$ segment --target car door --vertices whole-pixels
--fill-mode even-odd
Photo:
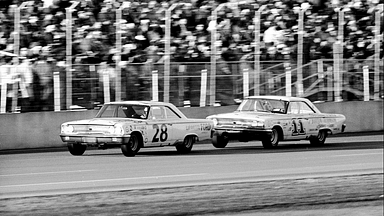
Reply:
[[[288,131],[287,138],[289,140],[296,140],[305,139],[308,135],[309,130],[308,129],[310,116],[307,110],[307,106],[304,102],[298,101],[294,101],[289,103],[289,105],[287,113],[291,118],[291,129],[292,130]]]
[[[160,146],[169,145],[173,143],[174,142],[173,133],[173,125],[169,122],[167,118],[166,113],[164,106],[152,106],[150,110],[149,118],[148,123],[148,135],[147,140],[149,141],[147,145],[156,146]]]

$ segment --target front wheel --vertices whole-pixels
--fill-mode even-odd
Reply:
[[[176,150],[180,153],[187,153],[191,152],[193,146],[195,142],[195,137],[191,136],[187,136],[181,144],[176,145]]]
[[[271,133],[270,136],[266,136],[262,141],[262,144],[264,148],[273,148],[277,146],[280,140],[279,133],[277,129],[275,128],[273,128]]]
[[[212,143],[214,147],[219,148],[225,148],[229,141],[229,139],[225,134],[221,134],[221,136],[219,133],[215,132],[213,135],[212,139]]]
[[[83,154],[85,151],[87,147],[86,145],[79,144],[75,143],[72,143],[68,144],[68,149],[71,154],[77,156],[83,155]]]
[[[121,149],[123,154],[127,157],[134,157],[136,154],[140,149],[139,137],[137,135],[133,134],[132,134],[130,138],[128,143],[126,144],[121,145]]]
[[[316,137],[312,137],[308,140],[310,140],[310,144],[316,146],[320,146],[324,145],[325,141],[326,141],[327,135],[328,135],[326,130],[321,130]]]

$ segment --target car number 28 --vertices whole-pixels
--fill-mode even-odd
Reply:
[[[159,125],[155,124],[154,123],[153,127],[156,131],[154,136],[152,140],[152,142],[159,142],[159,139],[161,142],[165,142],[168,138],[167,127],[165,124],[162,124],[159,128]]]

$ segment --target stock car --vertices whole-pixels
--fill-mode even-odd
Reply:
[[[123,154],[128,157],[134,157],[141,148],[150,147],[175,146],[177,151],[181,153],[186,153],[190,152],[195,142],[210,139],[213,121],[205,119],[189,119],[177,108],[172,104],[163,102],[143,101],[124,101],[122,102],[112,102],[104,104],[93,119],[82,120],[66,122],[61,125],[60,139],[67,144],[69,152],[73,155],[82,155],[88,146],[95,146],[101,149],[106,149],[112,147],[120,147]]]
[[[214,126],[212,130],[212,143],[215,148],[224,148],[230,140],[237,140],[241,142],[246,142],[256,140],[261,141],[264,148],[273,148],[277,146],[280,141],[297,140],[309,140],[312,145],[320,146],[324,144],[328,135],[340,133],[344,132],[346,127],[345,123],[346,117],[341,114],[335,114],[321,113],[310,100],[304,98],[280,96],[252,96],[244,99],[235,112],[226,113],[208,116],[207,119],[214,121]]]

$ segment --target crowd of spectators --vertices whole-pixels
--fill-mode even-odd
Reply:
[[[172,4],[181,3],[171,13],[171,57],[174,62],[209,62],[211,55],[211,34],[216,25],[217,31],[217,56],[224,61],[237,61],[251,58],[255,47],[255,29],[254,20],[255,12],[260,10],[261,60],[270,60],[293,59],[297,57],[298,27],[299,10],[304,10],[304,63],[318,58],[331,59],[333,55],[332,45],[338,40],[338,11],[343,9],[345,23],[343,36],[344,58],[361,59],[370,58],[374,53],[375,13],[383,4],[383,0],[140,0],[81,0],[72,13],[73,21],[73,41],[72,55],[74,64],[102,64],[113,65],[116,59],[116,10],[125,4],[120,21],[122,42],[122,62],[126,63],[163,62],[165,51],[165,12]],[[64,66],[66,58],[66,9],[75,1],[65,0],[33,0],[21,9],[20,24],[20,57],[29,60],[31,65],[39,65],[35,62],[45,62],[50,65]],[[14,52],[14,27],[15,9],[25,0],[0,0],[0,51]],[[223,3],[228,3],[218,11],[217,24],[212,19],[212,11]],[[384,28],[383,13],[381,13],[381,37]],[[11,57],[2,64],[12,64]],[[379,58],[383,57],[383,48]],[[45,75],[37,72],[37,76]]]
[[[74,63],[90,63],[113,62],[116,51],[116,9],[124,4],[129,6],[123,10],[123,18],[121,22],[121,28],[123,49],[122,61],[133,62],[144,62],[150,59],[157,61],[161,60],[164,54],[165,11],[174,3],[182,3],[172,11],[171,52],[175,61],[208,61],[211,54],[211,42],[210,33],[216,24],[218,31],[218,52],[225,61],[239,61],[246,53],[251,53],[254,48],[254,39],[255,27],[253,19],[257,10],[264,5],[265,9],[261,11],[261,27],[260,25],[262,59],[271,60],[282,58],[286,55],[295,55],[297,45],[298,17],[298,10],[305,10],[304,27],[304,39],[305,47],[311,59],[332,57],[332,44],[337,40],[338,22],[338,11],[343,10],[345,15],[344,38],[345,58],[366,58],[373,55],[374,48],[375,12],[382,0],[230,0],[145,0],[139,1],[129,0],[81,0],[73,13],[73,49]],[[53,58],[58,61],[65,61],[66,17],[66,9],[74,2],[67,0],[34,0],[21,10],[20,55],[29,58]],[[23,0],[1,0],[0,19],[0,50],[13,52],[14,38],[14,22],[15,8],[19,6]],[[228,2],[227,6],[218,11],[218,17],[217,24],[211,20],[212,11],[220,4]]]

